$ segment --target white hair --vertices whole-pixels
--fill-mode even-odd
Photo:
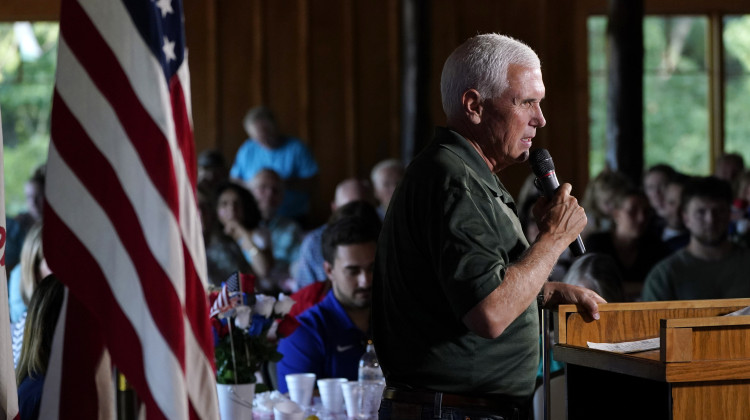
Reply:
[[[476,89],[484,100],[499,97],[508,87],[507,73],[510,65],[515,64],[526,68],[537,69],[541,67],[540,60],[534,51],[527,45],[513,38],[495,33],[473,36],[453,51],[444,64],[441,79],[441,92],[443,109],[448,119],[457,118],[462,114],[461,96],[469,89]]]
[[[392,168],[397,168],[402,171],[404,170],[404,164],[400,160],[393,158],[381,161],[375,165],[371,171],[370,178],[373,185],[377,185],[377,176],[380,171],[386,169]]]

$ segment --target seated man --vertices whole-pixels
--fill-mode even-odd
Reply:
[[[647,276],[643,291],[643,301],[739,298],[750,297],[750,284],[747,280],[747,274],[750,270],[750,250],[735,245],[728,238],[728,230],[732,197],[732,191],[729,183],[714,177],[691,180],[684,188],[682,198],[683,203],[682,218],[690,234],[690,240],[686,248],[681,249],[655,266]]]
[[[296,281],[298,290],[315,282],[321,282],[326,280],[326,275],[323,269],[323,256],[321,250],[321,235],[327,224],[324,224],[308,233],[303,240],[299,253],[299,258],[292,268],[292,275]],[[354,178],[349,178],[342,181],[337,185],[335,190],[334,199],[331,204],[332,213],[334,213],[341,207],[351,202],[359,200],[371,201],[372,197],[372,193],[370,188],[365,181]]]
[[[387,159],[376,164],[371,171],[371,180],[373,187],[375,197],[379,204],[377,209],[381,219],[384,219],[391,198],[396,187],[403,177],[405,169],[403,163],[396,159]]]
[[[302,141],[296,138],[282,135],[279,130],[274,114],[267,107],[262,106],[251,109],[246,115],[244,121],[245,130],[250,137],[242,144],[237,153],[234,163],[230,170],[230,177],[241,183],[249,182],[260,169],[267,168],[272,169],[278,173],[284,181],[286,193],[278,211],[279,214],[299,220],[305,217],[309,211],[310,192],[314,189],[318,172],[318,165],[310,151]]]
[[[356,380],[358,376],[358,363],[365,350],[365,344],[370,335],[371,291],[376,245],[380,229],[379,218],[352,216],[335,221],[324,230],[322,241],[325,271],[333,288],[322,301],[297,317],[300,326],[288,337],[281,340],[278,349],[284,356],[277,366],[279,392],[287,392],[285,374],[311,372],[319,378],[342,377]]]
[[[290,290],[287,284],[290,277],[290,265],[297,260],[303,236],[303,232],[300,226],[293,220],[278,214],[277,211],[284,197],[283,180],[274,170],[265,168],[259,171],[252,179],[249,184],[250,190],[256,201],[261,215],[260,227],[267,230],[271,240],[271,246],[274,259],[274,266],[269,277],[280,286],[282,290]]]

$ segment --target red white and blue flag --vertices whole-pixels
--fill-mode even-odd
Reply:
[[[211,333],[204,287],[207,279],[201,229],[195,195],[195,158],[181,0],[62,0],[57,75],[53,98],[51,138],[47,168],[43,240],[48,266],[69,289],[58,324],[44,387],[40,418],[113,418],[112,364],[122,372],[141,398],[147,418],[218,418]]]

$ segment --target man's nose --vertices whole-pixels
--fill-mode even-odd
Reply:
[[[532,125],[538,128],[544,127],[546,124],[546,119],[545,119],[539,103],[538,103],[536,104],[535,105],[535,115],[532,121]]]
[[[357,280],[358,282],[358,286],[361,288],[368,288],[371,286],[372,282],[372,278],[373,276],[371,272],[365,270],[359,275]]]

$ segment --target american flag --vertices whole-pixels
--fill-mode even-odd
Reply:
[[[48,266],[69,289],[58,325],[44,387],[40,418],[109,418],[113,416],[111,366],[115,365],[127,378],[142,400],[147,418],[218,418],[211,332],[204,289],[206,280],[205,254],[195,195],[195,155],[192,135],[189,82],[185,48],[182,7],[180,0],[62,0],[56,83],[53,96],[52,135],[48,158],[43,240]]]
[[[11,339],[10,322],[8,300],[4,298],[8,295],[5,262],[6,226],[4,192],[3,135],[0,129],[0,419],[19,419],[17,390],[13,366],[13,357],[11,349]],[[0,117],[0,127],[2,126]]]

